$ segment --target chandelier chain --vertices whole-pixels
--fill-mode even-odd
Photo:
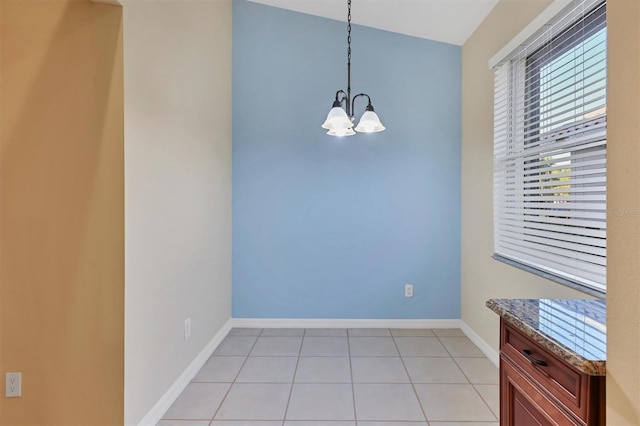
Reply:
[[[350,64],[351,58],[351,0],[348,0],[348,27],[347,25],[348,35],[347,39],[348,43],[348,61]]]
[[[347,28],[348,34],[347,40],[348,44],[348,49],[347,78],[347,88],[346,109],[347,115],[351,117],[352,113],[350,104],[351,100],[351,89],[350,85],[351,71],[351,0],[348,0],[348,18],[347,16],[348,24]]]

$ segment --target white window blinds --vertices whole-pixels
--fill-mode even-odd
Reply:
[[[555,276],[601,291],[606,288],[606,7],[602,0],[574,0],[545,26],[495,66],[494,141],[494,249],[496,255]]]

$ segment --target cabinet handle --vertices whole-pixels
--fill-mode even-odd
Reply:
[[[525,349],[523,349],[522,352],[525,357],[532,363],[536,365],[542,366],[546,366],[548,365],[546,361],[542,360],[540,360],[532,356],[531,350]]]

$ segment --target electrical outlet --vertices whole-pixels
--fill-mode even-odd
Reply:
[[[6,372],[5,375],[5,397],[21,397],[21,372]]]
[[[184,321],[184,338],[185,340],[189,338],[191,334],[191,319],[189,318]]]
[[[413,297],[413,285],[411,284],[405,284],[405,297],[409,298]]]

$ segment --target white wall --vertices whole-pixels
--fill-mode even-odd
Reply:
[[[150,1],[124,0],[125,143],[125,424],[135,424],[139,422],[231,316],[231,1]],[[192,319],[192,337],[183,340],[183,320]]]
[[[462,53],[462,127],[463,131],[462,146],[462,233],[461,256],[461,318],[483,339],[497,350],[499,338],[499,320],[497,315],[484,306],[488,298],[588,298],[587,295],[497,261],[491,258],[493,251],[493,214],[492,201],[493,169],[493,72],[487,68],[489,59],[516,35],[549,4],[552,0],[501,0],[464,45]]]

